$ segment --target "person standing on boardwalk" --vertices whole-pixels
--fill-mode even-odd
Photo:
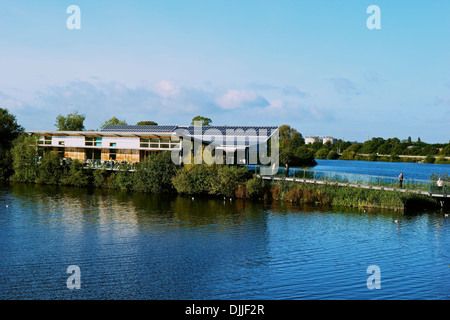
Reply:
[[[287,177],[289,177],[289,166],[286,162],[285,171],[286,178]]]
[[[401,189],[402,188],[403,178],[404,180],[403,173],[402,173],[400,174],[398,180],[399,178],[399,188]]]

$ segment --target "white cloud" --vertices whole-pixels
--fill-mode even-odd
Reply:
[[[180,87],[167,80],[160,80],[154,87],[154,91],[160,96],[164,98],[167,98],[177,96],[180,92]]]
[[[242,90],[230,89],[224,94],[220,96],[215,100],[218,105],[222,108],[227,110],[244,108],[251,107],[257,107],[255,106],[264,107],[271,104],[263,97],[258,95],[255,91],[251,90]]]

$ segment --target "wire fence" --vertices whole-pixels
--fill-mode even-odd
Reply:
[[[299,168],[291,168],[287,174],[285,168],[279,168],[277,172],[273,172],[272,167],[256,166],[254,168],[256,174],[263,176],[270,176],[276,178],[293,178],[297,180],[307,180],[317,182],[342,184],[373,187],[379,187],[385,189],[401,189],[415,191],[421,191],[436,194],[449,194],[450,188],[447,181],[443,186],[438,186],[436,181],[416,179],[402,179],[401,185],[398,178],[382,176],[367,175],[363,174],[348,173],[325,171],[317,171]]]

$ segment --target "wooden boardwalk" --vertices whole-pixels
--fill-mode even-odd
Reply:
[[[418,190],[404,189],[366,184],[361,184],[346,182],[329,181],[313,179],[291,177],[269,176],[265,176],[257,175],[264,180],[277,181],[284,181],[302,183],[321,185],[326,185],[342,187],[348,187],[368,189],[377,190],[408,193],[425,195],[436,199],[441,202],[442,206],[444,201],[450,200],[450,195],[445,192],[442,193],[430,191]]]

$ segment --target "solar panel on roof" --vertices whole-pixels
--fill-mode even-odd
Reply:
[[[101,129],[102,132],[172,132],[176,130],[177,126],[167,126],[145,125],[140,126],[136,125],[108,125]]]

